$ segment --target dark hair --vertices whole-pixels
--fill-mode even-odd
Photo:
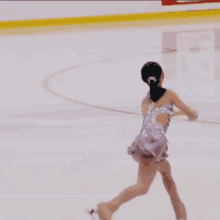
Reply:
[[[161,98],[162,96],[166,91],[166,89],[160,86],[159,83],[160,78],[163,71],[161,67],[158,63],[154,62],[148,62],[143,66],[141,70],[142,80],[150,86],[150,97],[153,102],[155,102]],[[151,76],[154,79],[150,79]]]

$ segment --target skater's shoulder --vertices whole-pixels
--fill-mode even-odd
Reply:
[[[169,96],[173,97],[177,97],[178,96],[178,92],[177,92],[172,89],[168,89],[167,92]]]
[[[173,100],[179,99],[179,97],[175,91],[171,89],[167,89],[167,95],[171,101],[171,103],[174,104],[173,102],[175,101]]]

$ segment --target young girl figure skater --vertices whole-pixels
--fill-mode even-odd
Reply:
[[[101,220],[111,220],[113,213],[118,210],[121,205],[138,196],[146,194],[148,191],[157,171],[159,171],[162,177],[164,185],[170,197],[177,220],[187,220],[187,215],[185,207],[179,197],[176,186],[171,173],[171,168],[170,164],[166,158],[168,157],[167,152],[168,148],[167,145],[168,141],[165,136],[170,120],[172,116],[183,115],[188,116],[189,120],[197,120],[198,114],[184,103],[177,95],[174,91],[163,88],[162,86],[164,78],[164,74],[160,65],[154,62],[148,62],[141,69],[142,80],[149,85],[150,90],[142,101],[142,109],[143,125],[140,133],[128,149],[128,154],[132,156],[139,164],[138,179],[137,184],[129,187],[120,193],[121,194],[112,200],[113,201],[98,204],[96,212],[93,208],[89,213],[93,217],[94,213],[98,214],[98,218]],[[180,110],[174,113],[173,105],[174,105]]]

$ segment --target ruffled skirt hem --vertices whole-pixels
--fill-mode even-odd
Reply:
[[[167,154],[168,148],[168,141],[165,136],[166,135],[162,135],[159,139],[156,139],[152,137],[152,136],[146,139],[142,138],[139,137],[141,136],[137,136],[137,137],[131,146],[128,147],[128,154],[132,156],[134,160],[138,162],[138,163],[141,162],[141,158],[140,156],[142,152],[145,159],[146,158],[153,158],[153,161],[159,163],[164,161],[169,155]]]

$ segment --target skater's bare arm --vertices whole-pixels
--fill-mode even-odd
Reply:
[[[179,109],[177,110],[175,110],[173,114],[173,116],[181,116],[186,115]]]
[[[187,116],[188,116],[189,120],[196,120],[198,118],[198,114],[192,109],[183,102],[175,92],[171,90],[170,93],[171,91],[171,98],[173,103],[176,107],[180,109],[181,112]]]

